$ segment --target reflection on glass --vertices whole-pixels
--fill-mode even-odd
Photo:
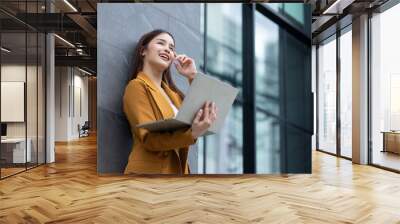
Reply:
[[[25,170],[25,162],[31,162],[31,152],[29,146],[30,141],[26,145],[26,124],[24,115],[25,109],[26,73],[26,34],[23,32],[19,33],[1,33],[1,47],[9,50],[7,51],[1,51],[1,118],[2,129],[1,150],[1,172],[2,178]]]
[[[256,12],[255,19],[255,56],[256,61],[255,65],[256,81],[255,85],[256,97],[256,173],[269,173],[280,172],[280,126],[278,117],[280,112],[280,91],[279,60],[279,29],[278,25],[274,23],[267,18]]]
[[[272,10],[278,13],[279,15],[284,17],[295,26],[300,29],[305,31],[305,33],[309,33],[310,32],[308,28],[307,24],[305,24],[305,16],[307,8],[309,5],[301,3],[262,3],[263,5]]]
[[[304,4],[300,3],[284,3],[284,7],[283,9],[285,13],[286,14],[300,25],[304,25],[305,21],[304,20],[305,16],[304,11],[305,9]]]
[[[281,149],[280,140],[281,127],[279,121],[279,120],[272,117],[261,111],[256,111],[256,129],[257,133],[256,148],[256,173],[280,173],[280,147]]]
[[[216,135],[213,135],[206,137],[206,153],[207,158],[206,163],[206,173],[243,173],[242,144],[242,107],[235,105],[231,110],[229,115],[220,133]]]
[[[343,34],[340,38],[340,96],[340,110],[341,132],[341,155],[351,158],[352,156],[352,35],[351,30]]]
[[[241,17],[242,11],[241,4],[207,4],[207,56],[207,73],[227,82],[240,89],[242,85],[242,26]],[[227,117],[222,130],[220,134],[205,137],[199,145],[204,147],[206,156],[205,161],[202,156],[199,156],[199,164],[204,164],[206,173],[243,173],[243,161],[242,148],[243,142],[242,137],[243,133],[242,120],[242,99],[240,94],[234,103],[234,105]],[[200,166],[199,170],[200,174],[203,170]],[[204,153],[200,149],[199,154]]]
[[[400,95],[400,64],[398,58],[398,54],[400,50],[400,45],[398,40],[400,39],[400,33],[398,29],[393,29],[393,27],[397,27],[400,20],[400,5],[398,4],[384,12],[373,16],[371,21],[372,29],[371,36],[372,44],[372,54],[371,95],[371,113],[372,155],[372,163],[400,171],[400,155],[397,150],[400,149],[400,107],[399,103]],[[385,135],[389,138],[385,140],[382,132],[391,132]]]
[[[336,40],[334,39],[327,43],[319,46],[318,53],[318,61],[319,67],[318,76],[318,107],[319,119],[318,126],[319,130],[318,137],[318,144],[319,149],[336,154]]]
[[[284,3],[261,3],[265,6],[268,7],[273,10],[277,12],[280,12],[281,8],[282,10],[283,4]]]
[[[257,13],[255,18],[256,24],[255,35],[256,75],[256,101],[258,106],[269,113],[278,116],[280,111],[279,104],[279,73],[278,69],[279,47],[279,27],[273,22]]]

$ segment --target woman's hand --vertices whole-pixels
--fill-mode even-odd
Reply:
[[[208,101],[207,101],[203,107],[203,108],[198,111],[195,118],[192,123],[191,130],[192,128],[192,134],[193,138],[197,138],[203,135],[208,129],[215,121],[217,117],[217,108],[214,102],[212,103]]]
[[[176,56],[174,62],[176,68],[179,73],[187,78],[188,78],[189,82],[191,82],[194,78],[197,72],[195,61],[191,58],[185,55],[181,54]]]

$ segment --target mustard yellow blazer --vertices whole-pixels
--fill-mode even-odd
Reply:
[[[132,151],[129,156],[128,162],[124,172],[126,174],[189,174],[190,170],[187,162],[189,146],[196,142],[191,133],[191,129],[188,128],[172,132],[150,132],[142,128],[136,128],[137,124],[174,117],[174,113],[172,108],[167,100],[157,87],[145,73],[139,72],[136,79],[130,81],[126,87],[123,98],[123,110],[130,124],[133,141]],[[174,105],[178,108],[181,106],[182,100],[180,96],[175,92],[164,82],[162,82],[162,87]]]

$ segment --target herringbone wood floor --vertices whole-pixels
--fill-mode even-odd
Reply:
[[[400,175],[368,166],[352,165],[350,161],[336,158],[316,151],[313,155],[313,174],[281,176],[276,175],[221,177],[199,176],[182,178],[170,177],[143,177],[123,176],[101,177],[96,174],[96,145],[95,138],[91,137],[67,144],[58,144],[56,148],[56,163],[40,167],[7,179],[0,181],[0,223],[173,223],[374,223],[400,223]]]

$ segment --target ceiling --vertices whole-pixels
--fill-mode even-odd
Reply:
[[[339,29],[341,29],[348,25],[352,23],[352,18],[357,16],[363,13],[371,12],[384,4],[390,0],[314,0],[308,2],[313,5],[312,30],[313,43],[317,43],[331,35],[335,33]]]
[[[44,0],[40,1],[29,1],[1,0],[0,5],[0,16],[2,35],[2,46],[13,51],[6,54],[2,53],[3,60],[9,60],[13,61],[24,60],[26,55],[28,59],[35,57],[38,45],[39,50],[44,46],[36,44],[36,36],[38,32],[52,32],[56,33],[55,42],[56,65],[79,66],[96,74],[96,45],[97,41],[96,30],[97,26],[96,7],[99,0],[49,0],[47,6]],[[26,30],[28,34],[26,39],[25,36]]]

